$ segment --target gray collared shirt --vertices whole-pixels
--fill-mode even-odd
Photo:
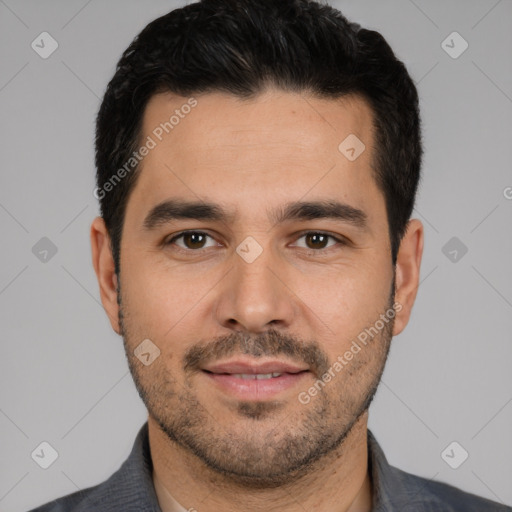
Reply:
[[[373,505],[372,512],[512,512],[512,507],[490,501],[443,483],[429,480],[410,474],[389,465],[383,452],[372,433],[368,429],[368,460],[373,492]],[[108,480],[100,484],[55,500],[29,512],[161,512],[152,479],[152,462],[150,452],[147,421],[140,429],[128,458]]]

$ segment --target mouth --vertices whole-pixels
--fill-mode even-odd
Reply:
[[[238,360],[206,366],[201,372],[219,391],[239,399],[248,400],[267,400],[295,387],[311,372],[308,368],[280,361],[270,361],[259,363]]]

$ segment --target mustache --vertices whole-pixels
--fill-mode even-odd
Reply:
[[[285,335],[274,329],[270,329],[261,334],[255,335],[239,332],[217,338],[205,344],[197,344],[188,349],[183,357],[183,364],[185,371],[190,372],[201,371],[204,366],[210,363],[229,356],[240,354],[249,355],[256,358],[284,355],[296,363],[306,364],[313,373],[318,376],[323,375],[329,368],[328,357],[316,341],[302,341],[291,336]]]

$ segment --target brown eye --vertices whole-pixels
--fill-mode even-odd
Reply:
[[[330,236],[320,233],[309,233],[305,235],[306,240],[306,244],[308,248],[315,249],[321,249],[325,248],[329,238],[331,238]]]
[[[213,246],[206,246],[205,244],[208,238],[213,240],[211,236],[199,231],[187,231],[189,232],[184,232],[175,236],[168,241],[165,245],[171,245],[176,244],[180,248],[186,250],[198,250]],[[181,243],[177,243],[178,239],[182,241]]]
[[[294,245],[303,249],[308,249],[312,252],[318,252],[319,254],[327,253],[332,247],[334,250],[336,245],[340,247],[346,245],[345,240],[341,237],[336,237],[327,233],[310,231],[302,234]]]
[[[203,247],[206,238],[204,234],[198,233],[187,233],[183,235],[183,239],[184,243],[188,248],[193,249],[198,249]]]

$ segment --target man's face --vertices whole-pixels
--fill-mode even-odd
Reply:
[[[152,97],[144,114],[142,142],[150,136],[158,143],[143,160],[141,174],[128,202],[122,237],[120,275],[121,330],[132,374],[151,417],[174,443],[196,455],[212,469],[242,481],[277,484],[303,472],[325,454],[337,447],[367,408],[383,371],[394,322],[377,322],[393,306],[393,270],[384,197],[375,184],[370,166],[374,150],[370,108],[360,99],[326,100],[271,90],[249,101],[218,93],[197,96],[197,105],[158,141],[153,131],[188,100],[165,93]],[[167,201],[214,203],[226,218],[175,218],[162,208],[150,215],[155,206]],[[340,215],[327,218],[319,208],[309,208],[309,216],[287,207],[294,202],[341,203]],[[339,143],[353,133],[367,146],[364,152],[353,162],[338,150]],[[160,355],[147,367],[134,355],[135,348],[147,338],[160,349]],[[359,334],[373,326],[373,334],[350,361],[343,357]],[[308,391],[330,369],[331,377],[316,394]],[[196,232],[172,240],[184,230]],[[333,365],[342,358],[342,369]]]

